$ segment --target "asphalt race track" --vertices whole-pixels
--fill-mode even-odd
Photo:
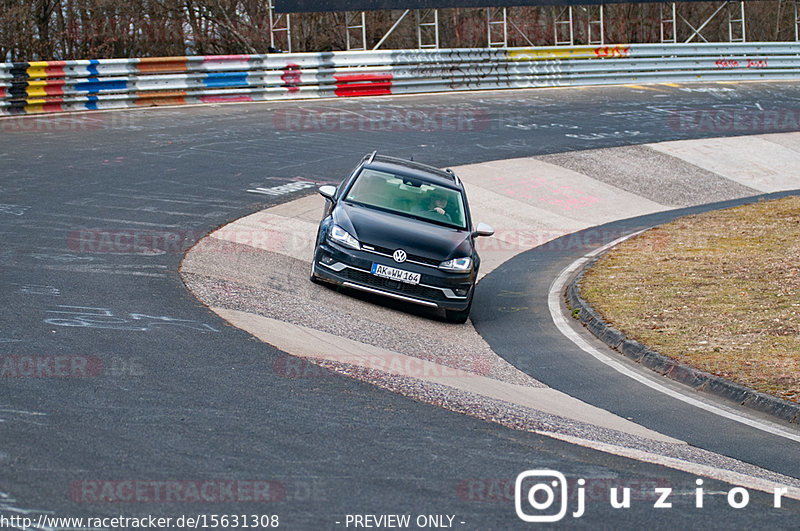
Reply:
[[[155,516],[175,518],[217,515],[277,515],[281,527],[291,529],[354,528],[354,515],[440,516],[443,524],[462,529],[525,528],[514,509],[514,478],[527,469],[552,469],[566,474],[573,488],[578,477],[586,479],[586,514],[563,522],[573,527],[797,527],[800,503],[784,499],[782,509],[772,508],[772,495],[750,490],[749,506],[734,510],[728,503],[729,484],[705,479],[705,506],[696,508],[696,475],[612,455],[457,414],[327,372],[312,378],[288,378],[273,369],[280,352],[226,323],[189,294],[177,271],[185,251],[206,233],[244,215],[305,194],[296,181],[338,182],[366,151],[375,150],[442,166],[669,140],[799,130],[797,123],[757,121],[761,112],[775,111],[785,118],[800,112],[800,83],[746,84],[570,89],[142,110],[0,121],[0,268],[0,354],[4,355],[0,402],[0,513],[4,518]],[[596,367],[540,318],[541,331],[497,311],[496,290],[520,283],[521,303],[546,318],[546,289],[572,255],[530,252],[513,259],[481,282],[473,321],[499,354],[544,383],[697,446],[797,478],[797,445],[714,419],[681,415],[667,402],[657,415],[660,396],[630,396],[630,383]],[[700,109],[715,117],[738,112],[750,117],[749,127],[681,120]],[[148,234],[141,246],[87,240],[86,234]],[[631,487],[631,508],[615,509],[609,503],[608,487]],[[656,487],[672,487],[671,508],[654,508]],[[623,230],[658,223],[666,214],[620,223]],[[165,233],[183,235],[180,241],[159,242],[157,251],[141,252]],[[577,366],[597,376],[579,382]],[[370,113],[374,120],[365,125],[358,117]],[[418,127],[418,116],[428,116],[427,126]],[[17,519],[1,524],[24,529]]]
[[[583,241],[582,235],[590,231],[600,244],[614,240],[613,235],[626,234],[668,222],[676,218],[718,208],[727,208],[754,201],[788,195],[784,193],[776,193],[659,213],[628,219],[566,236],[510,260],[485,279],[480,293],[481,303],[473,319],[479,331],[498,353],[517,367],[546,384],[650,428],[683,440],[692,445],[795,477],[800,476],[800,446],[790,441],[745,427],[735,421],[722,419],[715,414],[700,411],[645,387],[620,374],[580,351],[557,330],[549,314],[532,318],[519,311],[503,311],[510,306],[516,308],[546,308],[550,283],[569,264],[586,253],[586,248],[568,244],[564,240]],[[586,331],[583,336],[592,343],[602,344]],[[744,412],[755,418],[767,418],[752,411]],[[725,403],[708,397],[709,402]]]

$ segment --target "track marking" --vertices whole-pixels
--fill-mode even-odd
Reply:
[[[247,189],[246,192],[272,196],[278,196],[317,186],[318,182],[312,181],[298,180],[270,188],[259,187],[252,189]]]
[[[591,345],[572,328],[561,310],[560,302],[561,296],[570,277],[593,258],[608,249],[647,230],[647,228],[617,239],[591,252],[576,260],[561,272],[551,285],[548,295],[548,307],[554,323],[561,333],[582,350],[618,372],[656,391],[706,411],[765,432],[800,443],[800,435],[793,433],[775,425],[749,418],[698,399],[690,397],[656,382],[651,376],[642,374],[624,365]]]

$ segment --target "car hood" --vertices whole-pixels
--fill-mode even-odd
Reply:
[[[340,203],[333,213],[333,221],[356,237],[360,242],[392,250],[403,249],[409,254],[441,261],[457,258],[472,256],[472,244],[470,231],[446,227],[363,206]]]

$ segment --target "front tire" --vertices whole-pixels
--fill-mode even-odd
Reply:
[[[471,308],[472,300],[471,298],[468,306],[463,310],[445,310],[445,316],[447,321],[453,323],[458,324],[462,324],[466,322],[469,316]]]
[[[315,272],[315,268],[316,258],[312,259],[310,275],[310,281],[316,284],[321,284],[322,282],[316,274]]]

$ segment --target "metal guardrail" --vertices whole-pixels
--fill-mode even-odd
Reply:
[[[183,104],[422,93],[467,90],[638,83],[800,79],[800,47],[795,43],[705,43],[690,45],[637,44],[627,45],[483,49],[364,51],[313,53],[61,61],[0,64],[0,115],[10,115]]]

